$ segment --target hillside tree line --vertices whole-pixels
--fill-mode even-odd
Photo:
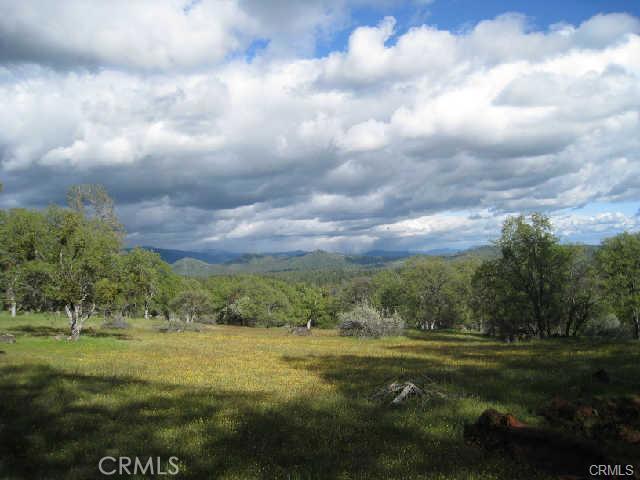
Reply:
[[[500,238],[495,243],[495,254],[486,258],[470,255],[447,257],[414,256],[397,268],[382,269],[367,274],[324,272],[306,272],[297,276],[241,275],[214,276],[198,279],[179,276],[155,253],[140,248],[123,249],[124,231],[116,216],[113,201],[100,185],[79,185],[68,190],[68,207],[51,206],[41,211],[17,208],[0,212],[0,274],[5,306],[13,317],[21,311],[64,313],[68,317],[70,338],[77,340],[87,319],[97,314],[105,318],[142,316],[187,322],[208,321],[238,325],[272,327],[308,324],[321,327],[334,327],[344,311],[376,311],[383,318],[397,318],[409,326],[423,330],[462,328],[512,339],[523,336],[577,336],[593,327],[598,319],[621,323],[636,338],[640,338],[640,234],[624,233],[605,240],[599,248],[560,244],[546,215],[512,216],[504,222]]]

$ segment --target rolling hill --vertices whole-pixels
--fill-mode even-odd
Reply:
[[[353,256],[327,252],[318,250],[300,255],[290,256],[259,255],[253,254],[244,255],[235,260],[222,264],[210,264],[194,258],[183,258],[173,263],[174,270],[180,274],[190,276],[204,276],[239,273],[269,273],[295,271],[328,270],[362,270],[389,266],[399,261],[396,257]]]
[[[469,258],[491,259],[499,255],[496,246],[486,245],[461,250],[445,248],[421,252],[372,250],[361,255],[350,255],[319,250],[311,252],[297,251],[259,254],[247,253],[243,254],[216,250],[198,252],[148,247],[141,247],[158,253],[166,262],[171,264],[176,273],[187,276],[204,277],[215,275],[244,274],[271,274],[293,272],[342,272],[352,275],[382,268],[391,268],[399,266],[409,257],[420,255],[440,256],[454,261]]]

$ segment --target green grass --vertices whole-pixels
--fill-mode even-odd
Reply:
[[[180,457],[181,478],[334,478],[521,479],[546,477],[495,452],[486,452],[462,442],[463,423],[473,421],[488,407],[510,412],[530,423],[540,422],[533,412],[555,394],[569,398],[594,394],[636,393],[640,384],[640,345],[632,343],[601,344],[554,340],[509,345],[468,334],[441,333],[427,334],[411,333],[408,337],[366,341],[339,337],[330,331],[315,331],[312,337],[294,337],[283,330],[214,326],[200,332],[162,334],[152,329],[153,321],[135,320],[132,330],[102,330],[98,318],[89,322],[91,329],[76,343],[54,340],[53,336],[67,331],[63,317],[23,316],[14,320],[0,315],[0,332],[15,333],[17,344],[0,344],[0,478],[99,478],[97,463],[102,456]],[[367,397],[390,378],[429,375],[449,397],[445,400],[414,403],[395,410],[372,402]],[[605,391],[590,381],[592,371],[605,367],[615,380]]]

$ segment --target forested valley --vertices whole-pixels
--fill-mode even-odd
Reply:
[[[640,234],[624,233],[605,240],[598,246],[560,244],[548,218],[538,213],[507,218],[490,255],[414,256],[388,267],[339,273],[321,268],[298,272],[222,275],[194,278],[179,275],[155,253],[141,248],[123,249],[125,233],[116,216],[114,204],[103,187],[96,185],[79,185],[68,190],[68,206],[51,206],[43,210],[13,209],[0,212],[0,260],[5,308],[14,316],[27,312],[44,312],[69,318],[69,338],[78,339],[86,320],[95,316],[112,325],[137,316],[187,327],[195,323],[214,323],[258,327],[298,327],[336,328],[348,318],[352,325],[393,318],[408,328],[423,330],[453,329],[478,332],[512,341],[534,337],[573,336],[640,337]]]

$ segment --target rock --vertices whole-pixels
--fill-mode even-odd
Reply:
[[[546,407],[542,408],[538,413],[551,422],[554,423],[559,420],[565,421],[574,419],[577,408],[574,404],[561,397],[554,397]]]
[[[290,333],[294,335],[303,336],[308,336],[312,334],[310,329],[309,329],[305,327],[296,327],[292,329]]]
[[[513,415],[509,413],[507,413],[504,420],[507,427],[516,428],[521,428],[526,427],[526,424],[525,424],[521,422]]]
[[[610,384],[611,380],[609,375],[604,369],[600,369],[593,373],[592,377],[594,381],[605,384]]]
[[[1,335],[0,336],[0,343],[14,344],[16,341],[15,336],[11,334],[6,333]]]
[[[640,444],[640,430],[635,429],[628,425],[621,425],[618,430],[618,435],[619,439],[626,443],[633,444]]]
[[[596,444],[573,436],[568,436],[553,430],[549,430],[529,426],[519,421],[512,414],[503,414],[493,409],[489,409],[484,411],[475,424],[467,424],[464,428],[464,438],[467,443],[477,444],[491,450],[497,449],[502,450],[519,460],[533,465],[541,470],[545,470],[556,475],[572,475],[582,479],[590,464],[607,464],[606,458]]]
[[[576,408],[575,412],[575,416],[584,419],[596,416],[597,415],[597,411],[592,407],[587,405],[581,405]]]

